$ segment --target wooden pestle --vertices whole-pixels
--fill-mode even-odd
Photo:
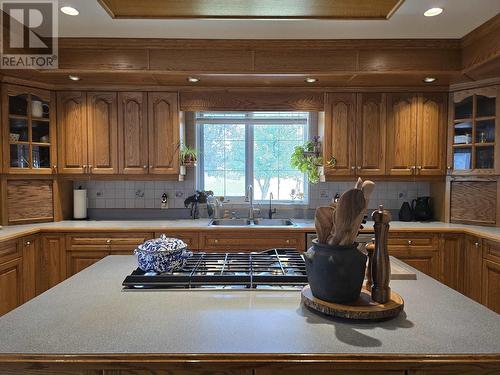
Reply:
[[[371,294],[372,296],[372,300],[379,303],[387,303],[390,299],[391,291],[389,286],[391,270],[390,269],[390,263],[387,246],[389,223],[391,219],[390,213],[388,211],[384,210],[382,205],[380,205],[378,210],[374,211],[372,215],[372,218],[375,223],[374,225],[375,237],[375,249],[372,258],[371,270],[372,284]]]

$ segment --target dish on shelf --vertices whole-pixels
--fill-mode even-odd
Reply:
[[[11,142],[15,142],[19,141],[20,137],[20,134],[14,133],[10,133],[9,136],[9,141]]]

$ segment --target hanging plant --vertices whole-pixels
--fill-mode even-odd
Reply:
[[[196,166],[197,158],[197,152],[195,148],[192,148],[183,143],[180,147],[180,157],[181,165],[188,166]]]
[[[316,139],[313,141],[308,141],[301,146],[296,146],[291,156],[291,166],[298,169],[301,173],[306,173],[310,182],[314,184],[319,182],[321,174],[321,168],[323,164],[323,157],[319,154],[317,144],[318,146],[318,140]]]

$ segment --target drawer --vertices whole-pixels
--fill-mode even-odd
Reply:
[[[79,235],[66,235],[66,249],[70,251],[114,251],[131,252],[140,244],[153,237],[153,233],[109,233],[105,234]]]
[[[483,240],[483,258],[496,262],[500,263],[500,243],[488,240]]]
[[[212,250],[217,251],[256,251],[279,247],[284,248],[295,248],[301,250],[304,248],[304,236],[300,234],[283,235],[277,236],[263,233],[247,234],[208,233],[200,235],[200,251],[208,251]]]
[[[156,238],[160,236],[161,234],[165,234],[167,237],[171,237],[180,239],[185,242],[188,246],[189,249],[193,251],[197,251],[199,248],[199,233],[197,232],[179,231],[181,232],[169,231],[164,231],[162,232],[158,232],[154,234]]]
[[[415,249],[416,250],[438,250],[438,239],[437,235],[419,234],[410,234],[412,235],[397,233],[389,233],[388,244],[388,250],[396,250],[398,251]]]
[[[2,264],[10,261],[14,259],[19,258],[22,256],[22,249],[17,240],[12,240],[14,241],[10,241],[3,243],[0,244],[0,264]]]

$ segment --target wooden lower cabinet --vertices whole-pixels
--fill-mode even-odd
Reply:
[[[30,237],[21,239],[22,254],[23,280],[23,302],[26,302],[33,298],[37,295],[36,290],[37,257],[39,249],[39,242],[37,237]]]
[[[20,242],[16,240],[13,240],[0,244],[0,316],[14,309],[23,303],[23,275],[22,270],[23,266],[22,261],[22,252],[20,246]]]
[[[462,293],[464,292],[464,235],[457,233],[445,233],[440,239],[440,254],[441,258],[440,265],[441,263],[440,281],[446,285]]]
[[[187,244],[189,250],[194,251],[199,251],[199,231],[182,231],[178,232],[168,230],[170,231],[164,231],[155,233],[155,238],[157,238],[164,234],[168,237],[179,238]]]
[[[482,277],[482,302],[485,306],[498,313],[500,313],[500,263],[494,262],[485,258],[483,262]]]
[[[303,252],[305,248],[305,237],[303,233],[264,232],[260,232],[258,235],[250,230],[240,233],[236,233],[232,231],[211,231],[200,234],[199,247],[201,251],[227,252],[238,251],[254,251],[265,250],[273,248],[293,248]]]
[[[436,279],[440,280],[440,253],[438,236],[433,234],[421,234],[413,233],[409,234],[403,233],[389,233],[388,246],[389,254],[397,258],[424,273]]]
[[[464,276],[463,294],[476,301],[481,303],[482,295],[481,286],[482,288],[482,261],[483,263],[482,254],[481,239],[466,234],[464,243],[463,278]]]
[[[65,256],[64,241],[64,236],[58,235],[43,235],[40,240],[40,245],[37,254],[36,290],[37,295],[42,293],[56,285],[66,278]]]
[[[88,267],[102,259],[107,256],[110,255],[110,251],[77,251],[73,252],[68,252],[66,257],[67,261],[67,275],[68,277],[72,276]]]

